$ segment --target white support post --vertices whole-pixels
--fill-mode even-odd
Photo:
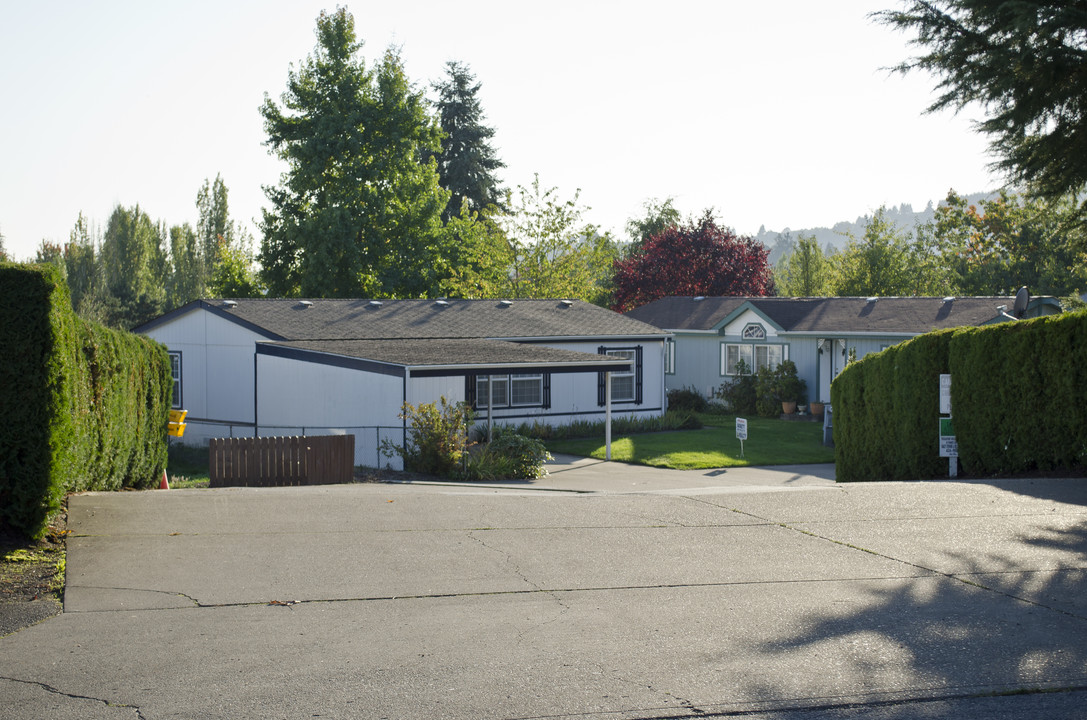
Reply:
[[[489,445],[493,438],[493,420],[492,416],[493,408],[493,376],[488,374],[488,396],[487,419],[487,441]]]
[[[605,457],[607,461],[611,461],[611,371],[605,371],[605,436],[606,448]]]

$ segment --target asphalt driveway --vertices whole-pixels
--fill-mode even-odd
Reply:
[[[546,481],[498,487],[394,484],[93,494],[72,497],[65,613],[0,640],[0,717],[11,718],[573,718],[583,720],[741,716],[757,718],[1084,717],[1087,679],[1087,481],[1074,479],[835,485],[827,466],[687,473],[561,458]]]

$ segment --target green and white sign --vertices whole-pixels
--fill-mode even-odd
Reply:
[[[957,441],[954,430],[953,422],[951,417],[939,418],[939,457],[958,458],[958,452]]]

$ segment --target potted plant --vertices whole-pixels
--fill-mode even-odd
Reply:
[[[821,402],[811,402],[810,407],[811,413],[813,417],[820,418],[823,416],[825,409],[825,404]]]
[[[782,409],[785,414],[796,413],[797,403],[806,392],[806,382],[798,376],[795,363],[790,360],[784,360],[777,368],[775,388],[775,393],[782,404]]]

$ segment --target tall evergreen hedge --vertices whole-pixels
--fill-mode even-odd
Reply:
[[[166,462],[166,432],[172,387],[169,358],[164,348],[148,338],[114,330],[80,319],[72,312],[68,288],[55,266],[0,265],[0,523],[31,536],[40,536],[68,492],[146,487],[155,483]]]
[[[938,456],[939,374],[952,373],[952,408],[962,473],[981,476],[1042,471],[1087,469],[1087,311],[1080,312],[976,328],[962,328],[925,334],[849,365],[835,380],[831,389],[838,479],[843,481],[920,479],[947,476],[948,460]]]

